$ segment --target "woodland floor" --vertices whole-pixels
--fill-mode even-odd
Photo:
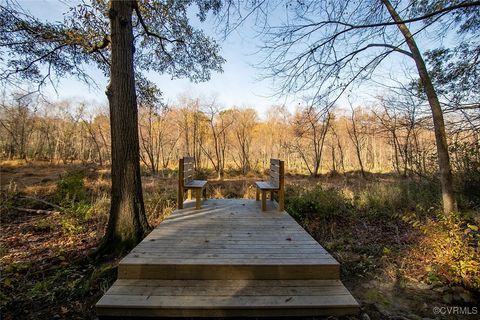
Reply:
[[[109,172],[103,168],[73,164],[64,164],[3,162],[1,166],[1,188],[0,207],[1,211],[0,254],[1,277],[0,284],[1,319],[95,319],[94,305],[116,278],[116,265],[121,257],[107,257],[99,261],[90,260],[87,256],[96,246],[102,235],[108,212]],[[346,319],[453,319],[474,319],[475,315],[439,315],[434,313],[434,307],[462,306],[471,308],[479,304],[478,292],[469,291],[459,286],[450,286],[439,284],[428,284],[422,252],[418,247],[426,235],[400,219],[387,219],[369,216],[338,215],[327,220],[313,218],[301,221],[305,229],[342,263],[342,280],[362,306],[361,315]],[[143,175],[146,210],[152,226],[158,224],[175,206],[175,176]],[[287,176],[286,183],[292,186],[320,183],[324,186],[338,188],[354,193],[373,183],[396,183],[398,178],[388,175],[371,175],[367,182],[355,174],[324,176],[315,179],[303,176]],[[87,194],[85,202],[62,211],[32,198],[55,202],[58,181],[73,169],[83,172]],[[210,197],[240,197],[253,198],[255,176],[251,174],[246,177],[229,177],[223,182],[213,182],[208,191]],[[42,210],[37,212],[25,212],[16,208]]]

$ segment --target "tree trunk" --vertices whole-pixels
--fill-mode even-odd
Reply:
[[[145,213],[141,183],[139,149],[138,122],[138,114],[135,87],[133,60],[133,46],[132,15],[133,1],[112,0],[110,4],[109,15],[111,27],[111,78],[106,93],[109,100],[111,132],[111,171],[112,181],[110,214],[102,250],[117,252],[131,248],[141,241],[149,227]]]
[[[440,178],[442,189],[443,211],[448,213],[456,210],[456,204],[453,186],[453,181],[447,143],[445,126],[444,121],[443,114],[437,94],[433,85],[422,56],[410,31],[404,23],[400,23],[402,20],[394,8],[388,0],[382,0],[394,21],[398,23],[398,28],[402,33],[411,52],[417,68],[425,93],[427,96],[432,113],[436,141]]]
[[[360,168],[361,174],[363,178],[366,178],[366,176],[362,159],[361,151],[361,145],[360,140],[358,136],[358,133],[355,120],[355,112],[352,108],[352,114],[351,118],[352,122],[352,129],[351,133],[347,127],[347,130],[354,145],[356,153]]]

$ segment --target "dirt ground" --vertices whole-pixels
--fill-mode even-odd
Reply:
[[[77,164],[25,163],[12,161],[1,163],[0,170],[1,203],[0,262],[2,271],[0,281],[1,319],[95,319],[94,304],[115,280],[117,263],[121,257],[105,257],[100,260],[92,260],[87,256],[97,245],[102,236],[108,215],[109,172],[105,168]],[[476,319],[475,315],[464,314],[479,306],[478,294],[458,286],[432,285],[424,282],[422,265],[415,263],[419,253],[414,246],[422,241],[422,234],[400,220],[380,221],[348,216],[336,218],[332,221],[312,220],[303,227],[342,263],[342,280],[362,306],[361,315],[347,319]],[[147,215],[152,225],[159,224],[175,207],[175,176],[171,173],[163,175],[143,175],[143,182]],[[85,174],[84,182],[88,193],[87,209],[77,208],[73,211],[64,212],[50,205],[54,200],[57,184],[67,173],[78,170]],[[228,177],[224,182],[212,182],[209,191],[209,197],[254,197],[253,183],[257,177],[251,175],[246,178]],[[364,187],[364,182],[353,176],[325,176],[315,179],[299,176],[288,176],[286,183],[291,185],[321,182],[325,186],[346,188],[352,192]],[[387,175],[378,175],[375,181],[387,181],[393,178]],[[454,313],[452,307],[462,307]],[[394,255],[385,250],[395,250]]]

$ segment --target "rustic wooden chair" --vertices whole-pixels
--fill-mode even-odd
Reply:
[[[261,205],[262,211],[266,211],[266,194],[268,190],[270,193],[270,200],[274,202],[274,193],[277,192],[278,194],[278,207],[279,211],[284,211],[284,206],[285,196],[284,161],[277,159],[270,159],[270,171],[269,173],[270,177],[269,181],[256,181],[256,200],[259,201],[260,193],[262,202]]]
[[[178,189],[178,196],[177,194],[178,201],[177,205],[178,209],[183,209],[183,204],[185,195],[185,191],[187,191],[189,201],[192,197],[192,191],[196,192],[195,193],[196,205],[196,209],[201,209],[201,201],[202,193],[205,199],[206,197],[206,186],[208,182],[205,180],[194,180],[195,173],[194,164],[194,157],[185,157],[179,160]]]

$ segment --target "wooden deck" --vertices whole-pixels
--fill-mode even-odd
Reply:
[[[268,201],[269,210],[262,213],[259,202],[241,199],[223,200],[206,200],[199,211],[194,209],[194,202],[185,203],[185,209],[177,210],[154,230],[119,263],[118,279],[96,305],[98,316],[103,317],[186,317],[301,316],[354,314],[358,312],[358,304],[339,280],[339,263],[331,256],[285,212],[275,210],[275,203]]]

